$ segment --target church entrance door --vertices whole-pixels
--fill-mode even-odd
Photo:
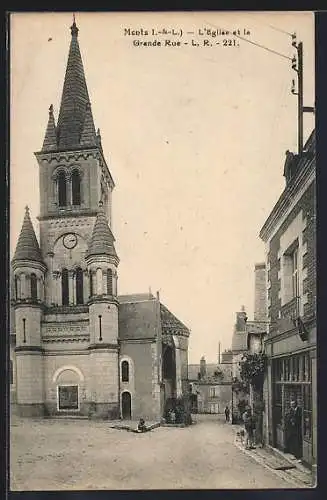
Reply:
[[[131,395],[129,392],[125,391],[122,394],[122,418],[125,419],[131,419]]]

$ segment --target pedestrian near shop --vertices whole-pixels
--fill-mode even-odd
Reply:
[[[254,438],[255,424],[255,420],[250,407],[247,407],[247,408],[243,415],[243,419],[245,430],[246,435],[245,444],[246,449],[254,449],[255,447]]]
[[[290,403],[290,407],[285,417],[286,429],[286,435],[287,451],[295,456],[299,461],[302,456],[302,416],[301,409],[298,405],[296,400],[292,399]]]

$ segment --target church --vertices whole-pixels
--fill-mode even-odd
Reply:
[[[168,407],[188,392],[188,349],[189,329],[161,303],[159,294],[118,295],[117,284],[119,262],[112,230],[112,194],[115,184],[102,149],[100,132],[95,127],[78,39],[79,30],[74,20],[71,30],[71,37],[65,77],[57,124],[51,104],[42,149],[35,153],[39,168],[40,212],[38,219],[40,234],[38,242],[27,206],[11,267],[10,391],[11,407],[18,415],[27,417],[69,415],[114,419],[160,419]]]

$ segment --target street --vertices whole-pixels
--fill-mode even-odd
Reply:
[[[109,422],[82,420],[24,420],[14,417],[11,423],[11,445],[10,456],[11,490],[119,489],[228,489],[289,488],[294,486],[256,462],[234,445],[235,432],[231,425],[224,422],[222,417],[197,415],[197,423],[187,428],[175,428],[161,427],[144,434],[135,434],[122,430],[112,429]]]

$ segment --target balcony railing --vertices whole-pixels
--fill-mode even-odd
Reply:
[[[291,320],[296,319],[299,315],[299,299],[298,297],[294,297],[293,299],[281,307],[280,314],[281,319],[287,319]]]

